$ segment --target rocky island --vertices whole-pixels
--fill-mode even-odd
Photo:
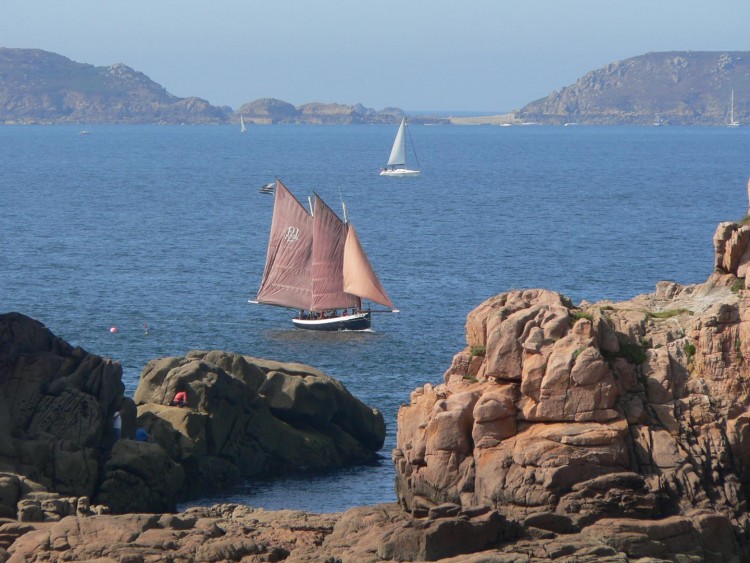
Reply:
[[[405,112],[398,108],[386,108],[378,112],[371,108],[367,108],[360,104],[353,105],[310,103],[296,107],[281,100],[269,98],[264,98],[242,105],[237,111],[234,119],[239,120],[238,115],[242,115],[245,122],[262,125],[282,123],[287,124],[390,124],[399,122],[405,116]],[[430,118],[419,118],[423,123],[426,119],[431,122],[438,120]]]
[[[529,123],[549,125],[577,124],[602,125],[724,125],[728,123],[730,106],[733,97],[734,120],[747,125],[750,118],[750,52],[736,52],[675,51],[649,53],[609,64],[601,68],[587,73],[572,84],[567,86],[506,115],[472,120],[479,123]]]

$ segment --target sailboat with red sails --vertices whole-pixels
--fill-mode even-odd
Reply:
[[[289,308],[299,311],[292,321],[297,328],[320,331],[365,330],[370,329],[372,312],[398,312],[381,284],[360,243],[353,226],[347,219],[345,205],[343,221],[316,193],[308,211],[281,181],[276,180],[274,208],[263,277],[256,298],[250,302]],[[373,302],[388,308],[377,311],[363,305],[364,300]]]

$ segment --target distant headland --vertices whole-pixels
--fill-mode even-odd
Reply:
[[[121,63],[100,67],[73,61],[61,55],[37,49],[0,48],[0,124],[110,123],[115,124],[221,124],[238,123],[241,115],[247,124],[391,124],[399,122],[406,112],[396,107],[387,107],[378,111],[358,103],[353,105],[311,102],[298,106],[271,97],[245,103],[236,110],[227,106],[215,106],[201,97],[177,97],[144,74]],[[675,51],[651,53],[612,63],[584,75],[574,83],[511,112],[494,115],[470,117],[438,115],[409,115],[411,123],[455,125],[558,125],[573,124],[598,125],[717,125],[750,123],[750,52]]]

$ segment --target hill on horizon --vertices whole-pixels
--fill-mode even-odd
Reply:
[[[612,63],[584,75],[573,84],[529,104],[512,113],[516,121],[546,124],[561,124],[570,122],[601,125],[624,124],[719,125],[727,123],[730,100],[734,90],[734,119],[747,124],[750,120],[750,52],[740,51],[709,52],[705,51],[674,51],[649,53]]]
[[[127,124],[157,123],[162,124],[222,124],[238,122],[241,112],[248,123],[307,123],[312,124],[397,123],[405,113],[396,107],[377,111],[359,104],[349,105],[334,103],[309,103],[296,107],[283,101],[267,98],[244,104],[237,113],[228,107],[217,107],[198,97],[181,98],[173,95],[146,75],[120,63],[104,67],[75,62],[61,55],[37,49],[0,48],[0,124],[106,123]],[[421,122],[436,122],[440,119],[418,118]]]
[[[171,123],[224,123],[228,121],[224,111],[197,97],[180,98],[171,94],[144,74],[120,63],[105,67],[101,67],[75,62],[61,55],[37,49],[20,49],[0,48],[0,123]]]

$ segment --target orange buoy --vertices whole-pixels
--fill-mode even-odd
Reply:
[[[117,333],[118,331],[117,327],[114,326],[110,328],[110,333]]]

